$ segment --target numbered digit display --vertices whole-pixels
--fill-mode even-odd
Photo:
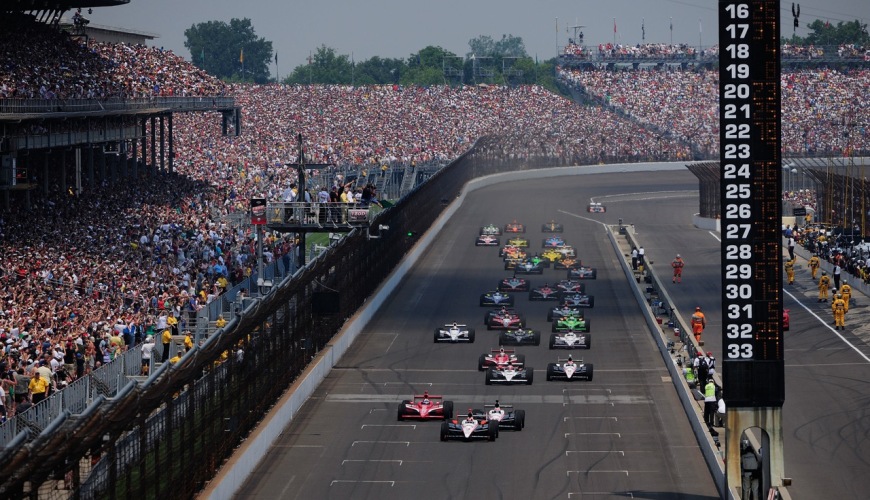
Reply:
[[[782,307],[781,206],[781,164],[779,2],[771,0],[719,1],[720,96],[722,273],[723,327],[722,331],[724,394],[727,406],[743,407],[781,406],[784,398],[782,326]]]

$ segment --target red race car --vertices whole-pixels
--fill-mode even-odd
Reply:
[[[478,370],[481,371],[493,366],[504,366],[510,363],[517,365],[523,365],[525,361],[525,355],[516,355],[514,350],[507,350],[503,348],[499,349],[494,349],[488,354],[481,354],[479,358]]]
[[[525,327],[526,323],[524,317],[514,310],[503,307],[502,308],[490,311],[486,313],[484,320],[488,330],[497,329],[516,329]]]
[[[412,400],[403,400],[398,407],[398,421],[409,419],[428,420],[432,419],[443,420],[450,420],[453,416],[453,401],[445,401],[441,395],[429,395],[427,391],[422,395],[415,395]]]
[[[505,225],[504,230],[505,233],[525,233],[525,225],[521,224],[515,220]]]
[[[782,327],[783,331],[788,331],[790,328],[790,311],[789,309],[785,309],[783,310],[783,314]]]

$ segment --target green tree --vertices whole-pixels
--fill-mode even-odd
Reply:
[[[355,85],[361,85],[384,84],[396,84],[400,82],[402,77],[407,72],[407,65],[402,59],[382,58],[376,56],[355,65]]]
[[[338,55],[334,48],[321,45],[312,55],[308,64],[298,66],[282,81],[289,84],[341,84],[348,85],[352,83],[354,77],[354,73],[349,54]]]
[[[258,83],[264,83],[270,79],[269,65],[273,57],[272,42],[256,36],[250,19],[240,19],[232,18],[229,23],[218,21],[210,21],[193,25],[185,31],[185,46],[190,52],[193,63],[218,78],[232,80],[254,81]]]
[[[407,72],[402,75],[400,82],[404,85],[436,85],[445,83],[443,68],[444,61],[456,59],[457,55],[438,46],[428,46],[415,53],[410,55],[407,62],[408,67]]]
[[[870,36],[868,36],[867,24],[863,24],[858,20],[850,22],[840,22],[835,25],[818,19],[806,26],[812,31],[805,37],[796,37],[795,42],[799,44],[826,45],[855,44],[862,46],[870,44]],[[791,38],[784,38],[784,41],[791,42]]]

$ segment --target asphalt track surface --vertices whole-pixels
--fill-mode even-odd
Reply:
[[[588,175],[500,184],[473,193],[330,375],[302,409],[239,493],[237,498],[434,498],[585,498],[705,499],[719,497],[660,357],[601,224],[622,219],[635,227],[648,259],[661,275],[670,275],[669,263],[678,251],[686,261],[683,284],[668,286],[681,311],[688,312],[698,304],[706,309],[709,333],[720,330],[719,244],[714,235],[692,226],[692,214],[698,210],[697,179],[687,171]],[[478,355],[497,346],[497,334],[485,330],[478,294],[493,288],[505,272],[494,248],[478,248],[472,244],[481,224],[504,224],[514,219],[524,223],[533,249],[540,247],[540,225],[552,219],[565,224],[564,238],[575,247],[584,263],[598,268],[598,279],[587,283],[587,291],[595,295],[595,307],[589,311],[593,349],[573,353],[596,366],[594,381],[546,382],[546,364],[567,353],[547,350],[546,303],[531,303],[520,293],[516,306],[545,337],[540,347],[517,347],[536,372],[533,386],[487,387],[476,365]],[[870,488],[868,433],[870,363],[787,295],[786,306],[792,310],[792,326],[786,346],[786,403],[784,409],[786,474],[794,479],[792,498],[865,498]],[[454,400],[457,412],[497,400],[526,410],[526,428],[520,432],[502,431],[496,442],[439,442],[439,422],[396,421],[397,403],[425,390]],[[476,343],[461,345],[433,344],[433,328],[454,320],[476,328]],[[584,207],[591,197],[607,205],[607,214],[587,214]],[[562,278],[563,271],[546,270],[543,277],[531,276],[532,286]],[[719,333],[705,335],[706,348],[721,358]],[[829,321],[828,305],[805,301],[821,320]],[[866,342],[848,330],[843,336],[867,354]],[[811,284],[799,269],[796,291]]]

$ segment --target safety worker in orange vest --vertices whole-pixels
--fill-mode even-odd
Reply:
[[[835,298],[832,303],[832,311],[834,316],[835,324],[835,328],[843,330],[845,329],[845,302],[842,297],[842,293],[837,293]]]
[[[839,291],[842,295],[845,303],[845,310],[846,314],[849,310],[849,308],[852,292],[851,287],[845,279]]]
[[[794,268],[795,260],[787,260],[784,264],[789,286],[794,284],[794,279],[795,273]]]
[[[819,294],[818,302],[828,302],[828,292],[830,284],[830,277],[828,277],[826,271],[822,271],[822,275],[820,279],[818,284]]]
[[[701,336],[706,326],[706,319],[704,314],[701,310],[701,307],[696,307],[695,312],[691,318],[692,327],[695,338],[699,345],[703,345],[701,341]]]
[[[684,262],[680,255],[681,254],[677,254],[675,258],[672,262],[673,271],[673,275],[672,282],[675,283],[681,283],[681,279],[682,271],[684,266]]]
[[[808,265],[811,271],[813,280],[816,280],[817,274],[820,267],[820,260],[817,255],[813,255],[809,260]]]

